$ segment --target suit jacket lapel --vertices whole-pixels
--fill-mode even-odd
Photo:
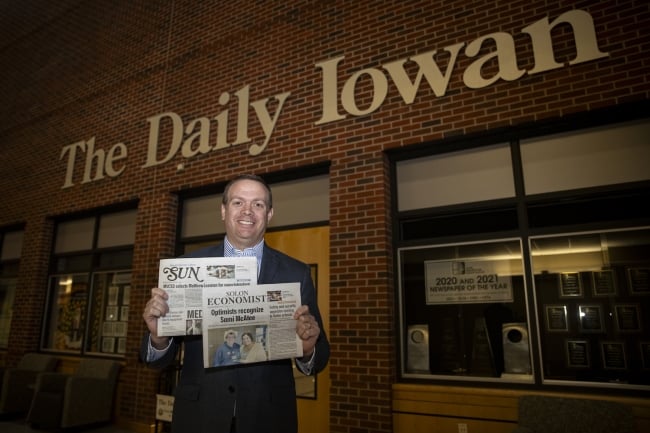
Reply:
[[[263,257],[261,265],[260,274],[258,280],[259,284],[264,284],[272,282],[274,278],[276,272],[278,268],[277,264],[278,258],[274,250],[264,244],[264,248]]]

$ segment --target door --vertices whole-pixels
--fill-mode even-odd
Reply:
[[[266,232],[265,239],[268,245],[312,266],[319,307],[322,317],[325,331],[329,337],[329,227],[308,228],[276,232]],[[329,390],[330,384],[329,367],[316,376],[307,377],[296,371],[296,388],[299,395],[298,402],[298,419],[299,433],[329,433]]]

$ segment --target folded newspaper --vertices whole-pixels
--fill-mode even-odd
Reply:
[[[223,291],[215,287],[208,287],[203,290],[204,317],[203,352],[205,368],[298,357],[302,356],[302,343],[296,332],[296,322],[293,318],[294,311],[301,305],[300,282],[291,283],[256,285]]]
[[[302,356],[302,343],[296,332],[296,322],[293,318],[293,313],[301,305],[300,282],[257,285],[257,259],[253,257],[207,257],[203,258],[181,258],[160,260],[159,284],[168,294],[169,313],[158,320],[158,336],[202,335],[204,354],[204,366],[208,368]]]
[[[204,258],[180,258],[160,260],[159,273],[159,287],[165,290],[168,295],[169,312],[158,320],[158,336],[198,335],[202,334],[203,304],[203,289],[210,287],[218,288],[224,291],[257,284],[257,259],[253,257],[206,257]]]

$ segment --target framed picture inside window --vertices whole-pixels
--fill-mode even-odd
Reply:
[[[560,298],[577,297],[583,297],[583,288],[579,272],[564,272],[560,274]]]
[[[126,353],[126,338],[118,338],[117,341],[117,353],[122,354]]]
[[[119,286],[110,286],[108,289],[108,305],[118,305],[119,290]]]
[[[566,332],[569,330],[567,312],[567,305],[545,305],[546,330],[549,332]]]
[[[120,321],[128,321],[129,309],[129,307],[127,306],[123,306],[121,307],[120,308]]]
[[[119,311],[117,306],[107,306],[106,309],[105,316],[105,320],[110,321],[116,321],[119,319],[118,315],[118,311]]]
[[[107,353],[114,353],[115,349],[115,338],[113,337],[104,337],[102,340],[102,352]]]
[[[634,295],[650,295],[650,267],[631,267],[627,269],[627,277],[630,290],[630,293]]]
[[[102,336],[106,337],[109,336],[115,336],[115,324],[116,322],[105,321],[104,323],[103,321],[102,332]]]
[[[581,333],[582,332],[599,333],[605,331],[603,323],[603,316],[602,307],[599,305],[580,305],[578,308],[578,320]]]
[[[567,367],[572,368],[588,368],[591,366],[590,357],[590,349],[588,340],[566,340],[565,344]]]
[[[129,285],[124,285],[122,289],[122,305],[129,305],[130,301],[130,296],[131,286]]]
[[[598,297],[601,296],[617,296],[617,291],[616,278],[614,270],[602,270],[600,271],[593,271],[591,275],[593,291],[593,295]]]
[[[638,304],[619,304],[614,306],[615,323],[617,331],[622,332],[641,332],[641,322],[640,309]]]
[[[600,343],[603,366],[604,369],[612,369],[623,370],[627,368],[627,363],[624,343],[615,341],[604,341]]]

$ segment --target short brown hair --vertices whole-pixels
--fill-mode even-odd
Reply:
[[[257,175],[253,174],[243,174],[234,178],[227,183],[224,189],[222,200],[222,202],[225,206],[227,204],[229,197],[229,191],[232,186],[237,182],[243,180],[251,180],[259,183],[263,185],[267,192],[267,205],[270,210],[272,207],[272,194],[270,186],[266,182],[263,178]]]

